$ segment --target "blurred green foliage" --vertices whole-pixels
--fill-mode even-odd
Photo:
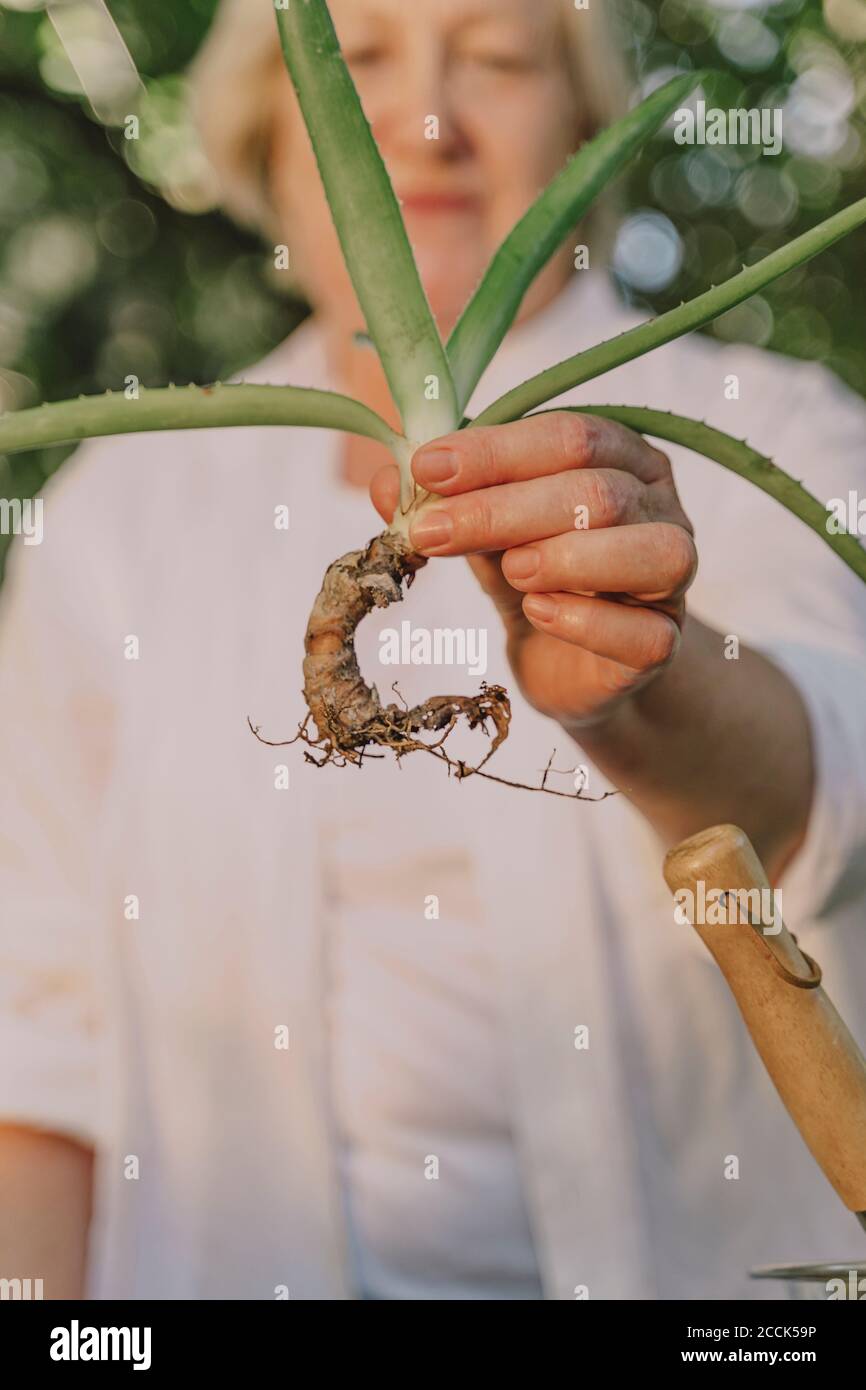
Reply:
[[[645,90],[683,67],[709,67],[721,75],[709,103],[722,108],[781,110],[784,145],[779,155],[764,155],[760,146],[678,146],[672,139],[656,141],[630,172],[627,200],[631,212],[620,234],[615,261],[621,284],[632,299],[656,311],[665,310],[729,276],[866,193],[866,0],[779,0],[716,0],[712,5],[686,0],[622,0],[620,8],[640,86]],[[856,390],[866,396],[866,234],[861,230],[717,321],[706,331],[726,340],[748,341],[793,356],[823,361]]]
[[[149,143],[126,140],[120,123],[101,123],[84,98],[51,21],[33,0],[0,0],[0,410],[124,385],[125,374],[133,370],[144,385],[212,381],[249,365],[290,332],[306,310],[281,287],[272,251],[190,194],[201,159],[193,134],[183,123],[183,71],[211,23],[217,0],[107,0],[143,81]],[[866,0],[712,0],[604,0],[618,5],[624,38],[643,93],[683,67],[712,67],[723,74],[714,105],[782,109],[785,144],[777,158],[763,155],[759,146],[680,147],[669,130],[635,165],[626,182],[626,217],[616,244],[614,267],[623,292],[634,302],[660,311],[723,279],[866,191]],[[718,322],[709,332],[824,362],[866,396],[866,240],[862,231]],[[0,496],[30,496],[70,451],[55,449],[0,460]]]
[[[75,84],[49,19],[42,13],[25,13],[0,6],[0,410],[124,386],[125,375],[132,370],[144,386],[210,381],[227,376],[263,356],[295,327],[306,308],[281,288],[270,250],[215,211],[193,214],[171,204],[164,191],[132,169],[146,163],[139,142],[125,140],[122,127],[103,127],[79,93],[62,90]],[[149,0],[145,9],[131,0],[109,0],[109,6],[145,83],[149,132],[155,144],[162,128],[178,143],[175,126],[179,75],[198,47],[216,8],[216,0]],[[55,448],[0,459],[0,496],[30,496],[71,450]]]

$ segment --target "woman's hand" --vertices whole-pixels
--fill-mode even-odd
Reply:
[[[697,558],[692,529],[678,499],[668,458],[628,428],[602,418],[556,411],[507,425],[464,430],[426,444],[414,454],[411,472],[420,486],[443,497],[424,511],[409,533],[414,546],[427,556],[465,556],[486,592],[492,597],[507,629],[509,660],[524,696],[540,711],[568,725],[594,723],[659,674],[676,657],[685,614],[685,594],[695,575]],[[392,517],[398,494],[397,469],[390,465],[373,477],[371,499],[386,521]]]

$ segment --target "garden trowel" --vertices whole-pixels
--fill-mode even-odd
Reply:
[[[762,866],[745,832],[731,824],[705,830],[681,843],[666,856],[663,874],[678,903],[677,913],[690,920],[727,980],[755,1045],[780,1096],[812,1154],[841,1199],[866,1230],[866,1059],[822,986],[820,967],[799,946],[776,910],[766,911],[773,894]],[[813,1267],[811,1276],[806,1267],[753,1271],[757,1277],[815,1278],[834,1267]]]

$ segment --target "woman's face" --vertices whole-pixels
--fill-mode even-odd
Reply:
[[[499,243],[581,140],[581,117],[565,58],[558,0],[329,0],[340,43],[399,199],[424,285],[442,333],[449,331]],[[360,311],[351,289],[300,112],[287,77],[280,82],[271,159],[273,193],[295,267],[313,304],[348,329],[361,327]],[[551,296],[565,272],[562,258],[535,287],[527,311]]]

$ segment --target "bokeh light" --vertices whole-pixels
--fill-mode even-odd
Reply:
[[[632,286],[642,291],[651,292],[666,288],[677,277],[683,258],[683,244],[677,229],[668,217],[658,212],[639,210],[625,217],[618,231],[613,254],[613,268],[618,276]]]
[[[669,280],[670,248],[664,245],[656,277],[627,240],[617,266],[621,287],[635,303],[660,312],[700,292],[866,194],[866,0],[716,0],[688,5],[685,0],[620,0],[622,30],[628,34],[640,92],[651,91],[682,68],[709,68],[717,75],[711,105],[782,112],[782,152],[766,156],[758,146],[677,146],[670,122],[666,138],[644,154],[629,175],[625,202],[643,218],[654,212],[670,222],[684,247],[678,272]],[[866,273],[866,236],[861,231],[767,289],[763,296],[732,311],[707,331],[727,341],[745,341],[797,356],[824,361],[855,389],[866,396]]]

